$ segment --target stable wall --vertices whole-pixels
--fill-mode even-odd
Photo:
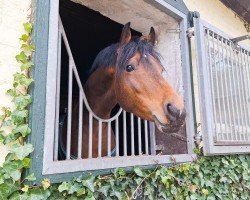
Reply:
[[[31,0],[0,0],[0,108],[5,107],[12,107],[11,99],[6,95],[6,91],[12,87],[13,79],[13,74],[18,71],[18,64],[15,59],[16,54],[20,51],[20,43],[19,38],[24,32],[23,23],[28,21],[28,18],[31,12]],[[4,160],[5,156],[7,152],[7,147],[0,145],[0,165]]]
[[[18,69],[18,64],[15,60],[15,56],[19,51],[19,47],[20,43],[18,39],[23,32],[22,24],[27,21],[30,13],[31,0],[0,0],[0,106],[11,107],[11,103],[10,98],[5,95],[7,89],[11,88],[12,84],[12,76]],[[184,0],[188,8],[192,11],[197,11],[201,14],[201,18],[203,19],[231,35],[236,37],[241,36],[247,33],[247,31],[244,26],[244,22],[239,18],[228,8],[218,0]],[[0,163],[2,163],[7,152],[7,148],[0,145]],[[147,33],[149,30],[142,30],[142,32]],[[197,84],[195,84],[196,90],[197,92]],[[250,42],[246,43],[250,44]]]

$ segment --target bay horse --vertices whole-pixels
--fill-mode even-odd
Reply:
[[[160,62],[161,55],[155,49],[156,36],[154,28],[152,26],[148,36],[134,37],[131,36],[130,23],[127,23],[123,28],[119,43],[113,44],[100,51],[93,63],[91,70],[92,72],[84,86],[84,91],[90,106],[94,113],[101,118],[105,119],[109,119],[111,115],[111,111],[117,104],[125,110],[143,119],[155,122],[157,128],[164,133],[171,133],[176,132],[184,125],[185,115],[184,103],[182,99],[162,75],[165,69]],[[71,153],[77,155],[78,138],[78,103],[73,107],[72,126]],[[82,148],[82,158],[88,158],[89,114],[85,107],[83,114],[83,125]],[[93,119],[93,148],[92,157],[95,158],[98,156],[98,121]],[[107,133],[107,125],[103,124],[102,129],[103,136],[102,139],[102,156],[107,155]],[[115,134],[111,133],[111,148],[115,149]],[[66,132],[64,131],[63,136],[64,144],[66,144]]]

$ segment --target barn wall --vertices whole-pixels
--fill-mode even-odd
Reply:
[[[9,97],[5,95],[6,90],[10,88],[12,84],[12,76],[18,69],[18,65],[15,60],[15,56],[19,51],[19,47],[20,43],[18,37],[23,33],[23,29],[22,24],[27,21],[30,13],[31,0],[0,0],[0,67],[0,106],[11,107],[12,105]],[[246,30],[242,21],[229,9],[225,6],[218,0],[184,0],[188,8],[192,11],[197,11],[201,13],[201,18],[233,36],[240,36],[246,34]],[[0,164],[2,163],[7,152],[7,147],[1,146],[0,144]],[[197,82],[195,85],[197,92]]]
[[[22,24],[28,20],[30,13],[31,0],[0,0],[0,108],[3,106],[7,107],[11,107],[12,105],[10,98],[5,94],[7,89],[11,88],[13,80],[12,75],[18,71],[18,64],[15,59],[15,55],[20,51],[19,46],[20,48],[20,43],[19,39],[20,35],[24,32]],[[7,147],[1,146],[0,144],[0,164],[2,163],[7,152]]]
[[[198,11],[200,14],[200,18],[220,29],[224,32],[233,37],[235,37],[242,36],[247,34],[247,30],[244,25],[244,23],[232,10],[228,8],[222,3],[218,0],[183,0],[186,5],[190,11]],[[196,103],[196,113],[197,121],[199,124],[200,120],[200,114],[198,102],[198,93],[197,74],[197,70],[195,57],[194,40],[194,36],[192,39],[192,57],[194,77],[194,86]],[[250,45],[250,41],[248,40],[243,41],[245,42],[240,42],[239,44],[243,44]],[[198,130],[201,128],[199,126]]]

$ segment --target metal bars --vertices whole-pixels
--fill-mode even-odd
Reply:
[[[116,114],[109,119],[103,119],[99,117],[91,110],[84,92],[70,48],[63,26],[61,21],[59,21],[59,38],[63,38],[58,41],[59,45],[58,60],[58,73],[61,69],[61,53],[62,41],[64,44],[68,54],[68,83],[67,128],[67,134],[65,152],[66,160],[70,160],[75,159],[80,160],[105,158],[106,157],[115,159],[118,157],[135,156],[155,154],[155,152],[150,151],[152,144],[151,139],[155,135],[149,134],[148,127],[148,121],[139,118],[129,113],[128,114],[120,108]],[[74,78],[79,89],[78,106],[77,108],[78,112],[77,119],[74,119],[74,113],[76,111],[72,93],[75,86],[73,82]],[[58,139],[62,137],[57,129],[55,132],[54,161],[58,161],[58,146],[62,146],[64,145],[59,143],[63,141]],[[59,121],[60,85],[60,75],[58,75],[57,88],[57,114],[56,119],[58,128]],[[74,128],[73,121],[77,120],[77,144],[74,144],[72,143],[74,135],[73,130]],[[84,117],[87,113],[88,120],[88,124],[83,124]],[[77,150],[74,155],[72,151],[75,147],[73,145],[77,145]],[[87,144],[87,152],[84,151],[82,146]],[[123,122],[120,124],[120,119]],[[134,118],[137,118],[136,122]],[[134,129],[136,125],[137,129]],[[60,160],[64,160],[61,157]]]
[[[250,95],[250,83],[249,79],[250,65],[249,61],[250,57],[250,53],[248,47],[237,46],[231,41],[229,36],[207,23],[199,19],[194,19],[195,23],[196,51],[199,76],[199,87],[202,124],[202,131],[205,142],[205,154],[218,153],[243,152],[248,148],[239,147],[242,145],[246,145],[250,144]],[[232,146],[233,149],[224,148],[224,146]],[[233,146],[240,146],[234,148]]]

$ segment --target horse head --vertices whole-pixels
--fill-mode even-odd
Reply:
[[[120,40],[117,49],[117,54],[115,76],[114,87],[117,103],[125,110],[147,120],[154,121],[159,130],[165,133],[177,132],[184,123],[186,114],[183,100],[177,93],[167,80],[163,76],[165,69],[160,61],[161,56],[155,49],[156,36],[154,28],[151,28],[148,36],[136,37],[131,37],[130,23],[127,23],[123,28]]]

